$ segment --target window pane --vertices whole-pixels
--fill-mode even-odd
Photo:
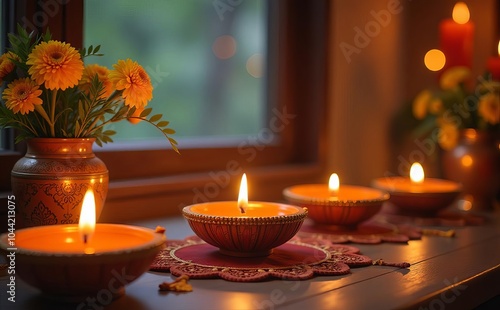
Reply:
[[[105,65],[109,68],[120,59],[130,58],[137,61],[148,71],[154,86],[153,99],[149,105],[155,113],[162,113],[177,131],[176,138],[203,136],[234,136],[255,134],[265,125],[266,105],[264,68],[266,35],[265,1],[229,1],[167,0],[149,1],[123,0],[119,2],[90,0],[84,2],[84,46],[102,44],[101,51],[104,57],[88,57],[85,62]],[[162,138],[161,134],[152,126],[145,123],[132,126],[127,121],[107,127],[118,131],[115,141],[127,139]]]
[[[0,18],[1,16],[0,23],[0,55],[4,53],[5,51],[5,38],[6,34],[4,34],[4,22],[6,22],[6,17],[3,11],[3,1],[0,1]],[[5,140],[6,131],[2,129],[0,129],[0,152],[5,150],[6,148],[6,138]],[[4,89],[2,83],[0,83],[0,96]]]

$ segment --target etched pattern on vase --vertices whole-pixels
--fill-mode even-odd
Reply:
[[[92,150],[93,139],[69,139],[38,138],[28,140],[28,150],[25,156],[18,161],[12,170],[12,189],[16,199],[17,210],[20,221],[20,227],[26,227],[42,225],[63,224],[71,224],[78,223],[83,199],[86,192],[90,187],[94,191],[96,206],[96,216],[99,217],[107,195],[108,185],[108,171],[104,163],[96,157]]]

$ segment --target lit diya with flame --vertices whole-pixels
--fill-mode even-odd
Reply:
[[[411,166],[410,173],[410,177],[395,176],[375,179],[372,183],[373,187],[389,192],[391,196],[389,201],[403,211],[422,215],[429,214],[433,214],[449,206],[457,197],[460,194],[462,187],[459,183],[447,180],[434,178],[426,178],[423,168],[420,163],[415,163]]]
[[[226,201],[210,202],[191,205],[183,208],[183,215],[196,235],[209,244],[219,248],[220,253],[237,257],[243,257],[266,256],[272,253],[273,248],[280,246],[290,240],[298,231],[307,215],[307,210],[297,206],[278,203],[248,201],[247,176],[243,174],[239,192],[238,201]]]
[[[162,233],[158,233],[153,230],[134,226],[114,224],[95,224],[95,202],[92,190],[88,190],[84,198],[79,224],[42,226],[16,230],[14,239],[6,233],[0,236],[0,251],[7,254],[15,252],[16,274],[28,284],[39,289],[45,297],[62,301],[79,302],[90,296],[94,297],[101,292],[106,292],[105,298],[114,299],[124,294],[125,290],[125,285],[135,280],[147,270],[159,251],[163,248],[167,237]]]
[[[311,184],[297,185],[286,188],[283,192],[284,197],[291,203],[307,208],[309,212],[309,216],[316,224],[339,226],[345,228],[354,228],[359,224],[369,219],[379,212],[383,203],[389,199],[389,194],[384,191],[366,187],[340,184],[339,176],[335,173],[330,176],[329,184]]]

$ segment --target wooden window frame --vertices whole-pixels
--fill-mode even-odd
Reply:
[[[269,2],[269,28],[270,66],[268,74],[269,102],[277,102],[275,111],[269,110],[269,121],[276,117],[277,110],[294,116],[285,126],[281,126],[279,142],[274,144],[251,143],[251,138],[243,145],[203,148],[181,148],[181,156],[168,149],[168,145],[159,145],[157,150],[121,150],[99,151],[96,146],[96,153],[106,164],[110,172],[110,186],[106,203],[100,221],[111,222],[121,222],[136,219],[179,214],[182,206],[198,201],[235,199],[242,170],[248,173],[251,190],[250,195],[252,200],[282,200],[282,191],[285,187],[299,183],[324,181],[328,174],[325,170],[326,87],[328,22],[329,1],[280,0]],[[72,0],[52,11],[47,24],[55,39],[64,40],[79,48],[82,44],[83,16],[83,0]],[[16,161],[25,153],[22,143],[11,152],[0,153],[0,216],[5,213],[6,198],[10,190],[10,170]],[[49,15],[46,8],[41,7],[39,2],[24,0],[15,2],[15,16],[17,21],[26,20],[26,16],[38,16]]]

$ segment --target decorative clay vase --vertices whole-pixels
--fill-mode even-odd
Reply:
[[[453,150],[443,152],[443,171],[446,178],[462,183],[463,187],[462,201],[465,202],[460,207],[464,210],[489,211],[493,209],[497,196],[500,192],[500,153],[498,136],[491,132],[466,129],[461,132],[458,144]]]
[[[16,200],[17,221],[17,227],[28,227],[44,225],[78,223],[84,196],[88,189],[93,188],[96,206],[96,219],[100,215],[106,198],[108,187],[108,170],[104,163],[93,153],[92,146],[95,139],[91,138],[75,138],[71,139],[57,138],[35,138],[27,140],[27,153],[14,166],[11,173],[12,190]]]

